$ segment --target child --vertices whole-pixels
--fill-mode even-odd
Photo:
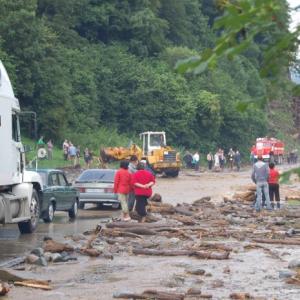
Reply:
[[[128,203],[128,196],[131,190],[131,175],[128,171],[128,167],[129,163],[128,161],[121,161],[120,165],[120,169],[117,172],[115,176],[114,183],[114,193],[118,194],[118,200],[120,201],[122,209],[123,216],[123,220],[126,221],[130,221],[131,219],[129,215],[129,211],[127,201]]]
[[[278,210],[280,208],[280,204],[279,185],[279,178],[280,176],[278,171],[275,167],[275,165],[272,161],[269,165],[269,169],[270,169],[268,184],[269,184],[269,194],[272,207],[274,208],[274,196],[275,194],[276,206]]]

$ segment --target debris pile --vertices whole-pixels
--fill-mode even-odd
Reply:
[[[270,212],[264,211],[257,213],[249,206],[255,191],[252,185],[237,194],[233,199],[224,199],[224,203],[214,204],[208,196],[197,200],[191,204],[183,203],[175,206],[162,202],[159,196],[149,201],[147,218],[145,223],[116,221],[100,224],[94,229],[79,235],[67,236],[68,244],[60,243],[46,237],[42,248],[35,249],[23,260],[29,263],[44,266],[49,263],[66,262],[79,259],[82,255],[98,258],[112,259],[116,256],[173,256],[190,257],[197,260],[215,260],[228,261],[237,253],[243,251],[262,250],[270,257],[282,261],[282,257],[268,245],[300,245],[300,210],[283,209]],[[161,299],[211,299],[213,295],[202,293],[198,286],[182,286],[182,290],[170,291],[146,290],[142,293],[130,292],[121,292],[113,294],[114,298],[132,299],[146,299],[150,298]],[[289,269],[280,271],[279,277],[289,284],[300,285],[300,278],[299,271],[300,263],[297,259],[290,262]],[[198,266],[187,267],[185,273],[189,276],[210,276],[206,271]],[[48,289],[42,282],[34,282],[26,280],[11,280],[16,285],[20,285]],[[245,292],[237,292],[226,296],[231,299],[265,299],[252,296]],[[210,283],[213,288],[218,288],[224,286],[224,282],[220,280],[215,280]],[[227,265],[223,270],[223,276],[231,275],[231,270]],[[132,217],[137,218],[133,212]],[[197,282],[203,282],[200,278]],[[45,260],[46,264],[40,262]]]

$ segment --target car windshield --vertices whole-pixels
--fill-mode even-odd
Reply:
[[[83,172],[76,181],[79,182],[114,182],[115,170],[87,170]]]
[[[40,176],[42,180],[43,185],[45,185],[46,187],[47,183],[47,176],[46,172],[38,171],[38,173]]]

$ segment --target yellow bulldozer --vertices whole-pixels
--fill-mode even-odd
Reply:
[[[163,173],[167,176],[173,177],[177,177],[179,173],[181,167],[181,163],[179,154],[171,147],[166,145],[166,136],[165,132],[156,132],[148,131],[140,134],[140,138],[142,141],[142,150],[138,145],[134,144],[127,148],[123,147],[112,147],[104,148],[100,150],[100,155],[103,162],[108,162],[121,160],[130,158],[130,156],[135,155],[137,156],[139,160],[146,160],[148,165],[153,171],[154,173],[159,174]]]

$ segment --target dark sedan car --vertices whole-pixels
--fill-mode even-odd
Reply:
[[[42,197],[40,211],[41,209],[41,218],[46,222],[52,222],[54,215],[54,211],[64,211],[68,212],[70,218],[72,219],[76,218],[78,210],[79,199],[79,195],[78,190],[69,183],[68,182],[64,172],[60,170],[50,169],[38,169],[37,172],[39,173],[43,183]]]
[[[102,207],[104,205],[111,206],[114,208],[119,208],[120,204],[113,189],[114,185],[114,179],[116,170],[110,169],[90,169],[84,171],[76,180],[74,186],[78,189],[80,193],[79,208],[83,209],[86,203],[92,203],[97,204],[98,207]]]

